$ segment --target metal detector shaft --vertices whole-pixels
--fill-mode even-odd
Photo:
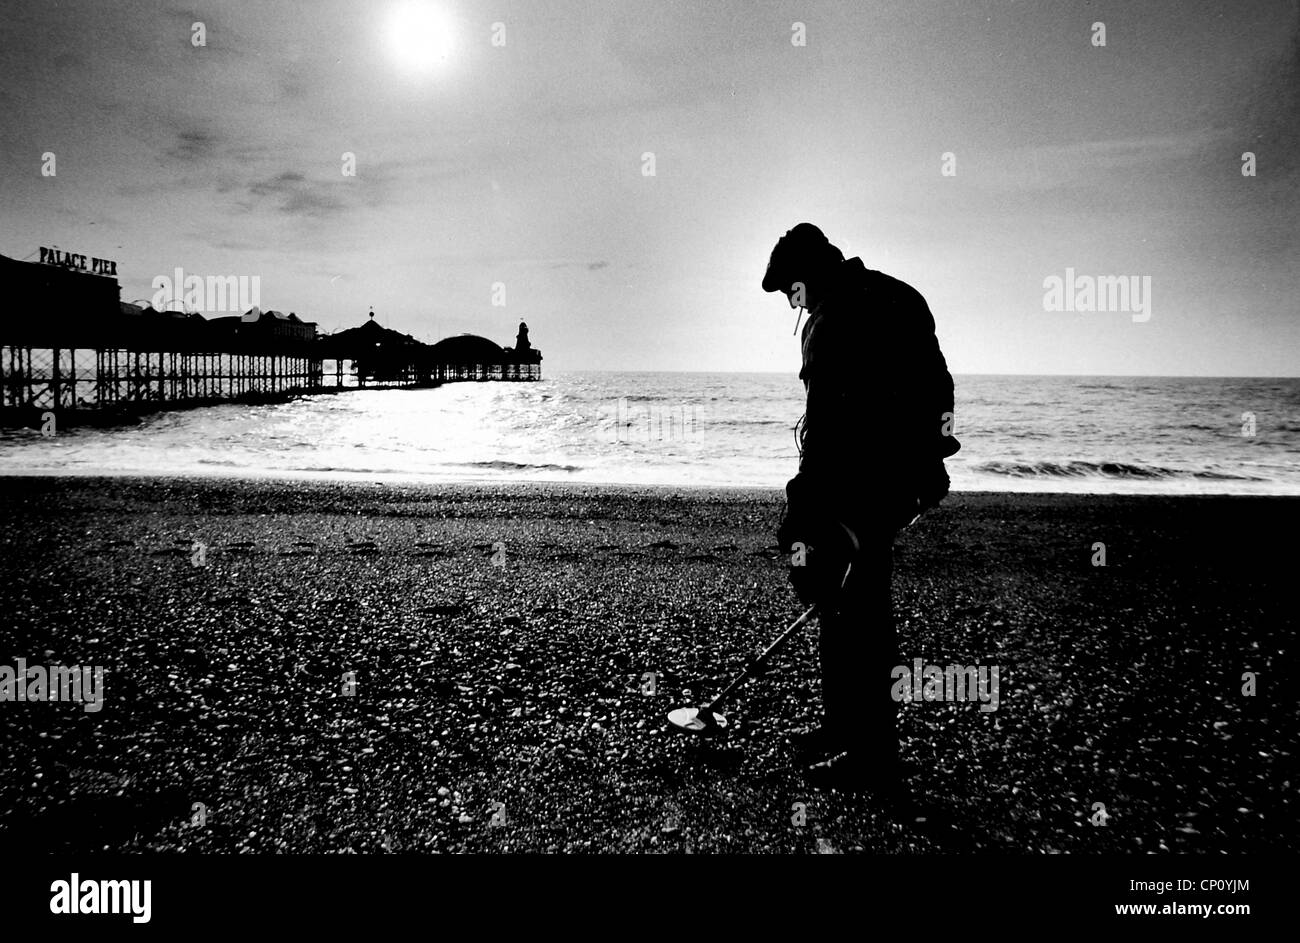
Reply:
[[[761,653],[751,662],[749,666],[708,703],[700,707],[701,712],[710,711],[720,704],[742,684],[751,677],[788,638],[813,618],[819,606],[813,604],[798,619],[785,630]]]
[[[714,708],[728,697],[766,663],[770,656],[784,644],[792,635],[813,618],[820,606],[816,603],[811,606],[793,623],[785,630],[762,652],[721,692],[710,701],[699,706],[699,717],[712,718]],[[841,591],[845,588],[852,572],[852,561],[850,561],[840,582]],[[850,530],[849,535],[856,549],[857,543],[856,539]]]

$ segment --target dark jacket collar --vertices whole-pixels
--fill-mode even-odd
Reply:
[[[809,311],[810,319],[825,313],[828,304],[832,305],[845,295],[863,287],[869,271],[859,256],[841,262],[834,274],[832,283],[821,302],[816,308]]]

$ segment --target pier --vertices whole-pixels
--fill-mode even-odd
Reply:
[[[0,426],[23,426],[64,425],[117,422],[150,412],[230,402],[264,402],[364,388],[431,387],[454,381],[540,381],[542,353],[529,344],[527,324],[521,324],[514,348],[505,348],[481,336],[465,334],[428,344],[378,324],[372,312],[361,326],[326,335],[317,334],[317,325],[290,313],[253,307],[245,313],[208,319],[199,314],[120,302],[115,263],[95,258],[92,272],[85,256],[42,248],[40,262],[25,262],[0,256],[0,277],[10,289],[6,313],[0,325]],[[58,311],[58,317],[33,317],[32,311]]]

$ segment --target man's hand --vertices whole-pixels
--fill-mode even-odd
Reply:
[[[814,548],[796,540],[791,557],[791,565],[789,569],[789,579],[798,599],[806,606],[818,601],[822,595],[819,586],[819,571],[814,567],[821,557]]]
[[[789,561],[789,578],[796,595],[804,605],[827,602],[833,599],[840,588],[846,568],[853,555],[855,540],[847,529],[833,521],[801,521],[791,516],[787,511],[777,532],[778,545]]]

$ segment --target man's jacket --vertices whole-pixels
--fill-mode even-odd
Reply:
[[[802,378],[807,392],[806,412],[800,428],[801,458],[798,473],[787,485],[787,515],[782,536],[811,524],[821,527],[837,520],[853,528],[900,528],[921,511],[940,502],[949,485],[942,461],[960,448],[953,434],[954,384],[936,338],[934,320],[923,297],[906,283],[865,267],[858,257],[841,263],[829,293],[809,318],[802,335]]]

